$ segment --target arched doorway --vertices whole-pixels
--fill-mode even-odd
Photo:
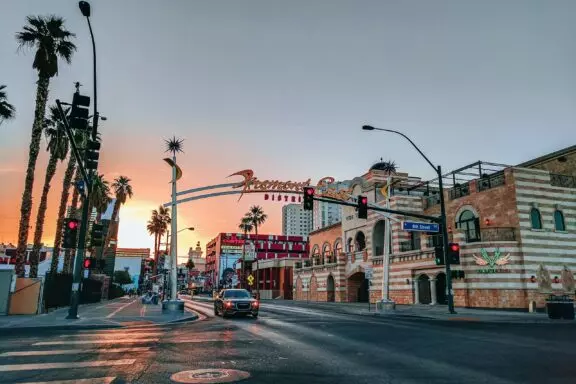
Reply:
[[[447,304],[446,291],[446,277],[445,273],[439,273],[436,277],[436,289],[437,303],[440,304]]]
[[[384,253],[384,242],[385,220],[379,220],[373,228],[372,239],[372,244],[373,248],[372,252],[373,256],[382,256]]]
[[[431,302],[430,278],[425,274],[423,274],[418,277],[418,293],[419,303],[422,304],[430,304]]]
[[[296,290],[295,297],[296,295],[296,300],[302,300],[304,299],[303,290],[303,284],[302,280],[300,276],[298,276],[296,280]]]
[[[368,280],[365,279],[365,274],[362,272],[356,272],[347,279],[347,288],[348,302],[367,302],[369,297],[369,290]]]
[[[309,293],[309,301],[318,301],[318,287],[317,280],[316,276],[312,276],[310,280]]]
[[[368,302],[368,282],[365,277],[364,272],[357,272],[346,280],[346,285],[349,303],[364,302]]]
[[[334,302],[335,300],[335,284],[333,276],[330,274],[327,279],[326,289],[327,291],[327,301],[330,302]]]

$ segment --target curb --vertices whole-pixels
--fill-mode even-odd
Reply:
[[[129,328],[129,326],[116,325],[112,324],[94,324],[92,325],[89,324],[85,325],[54,325],[38,326],[16,327],[4,327],[0,328],[0,330],[6,330],[10,332],[20,332],[36,330],[50,331],[69,330],[89,330],[106,329],[110,329]]]

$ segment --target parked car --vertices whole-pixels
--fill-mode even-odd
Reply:
[[[249,291],[242,289],[226,289],[219,292],[215,298],[214,303],[214,313],[216,316],[221,315],[225,318],[239,314],[245,315],[250,314],[252,317],[257,318],[259,313],[259,302],[257,299],[253,298]]]

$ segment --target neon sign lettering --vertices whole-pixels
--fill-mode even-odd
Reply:
[[[232,174],[227,177],[236,176],[241,176],[245,179],[240,183],[232,187],[233,189],[242,188],[242,192],[238,200],[240,200],[245,193],[257,193],[268,192],[272,195],[265,194],[265,200],[271,199],[272,200],[288,202],[288,201],[295,202],[297,198],[293,197],[284,196],[284,198],[279,194],[275,196],[276,193],[302,193],[303,188],[311,185],[311,179],[301,182],[270,180],[260,180],[254,176],[254,171],[247,169]],[[346,189],[338,190],[335,188],[335,179],[332,177],[325,177],[319,180],[315,188],[317,197],[325,197],[334,199],[347,201],[351,197],[352,189]],[[298,200],[300,203],[301,199],[299,196]]]

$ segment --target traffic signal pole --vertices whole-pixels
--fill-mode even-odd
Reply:
[[[81,219],[77,250],[75,257],[73,275],[73,280],[70,305],[68,315],[65,319],[78,319],[78,308],[80,300],[80,294],[83,262],[85,255],[85,251],[86,235],[89,216],[89,206],[90,188],[88,188],[86,197],[83,200],[82,214]]]
[[[449,313],[455,314],[454,305],[451,270],[450,261],[448,257],[448,238],[447,221],[445,203],[443,184],[443,180],[441,166],[437,167],[438,182],[440,197],[440,225],[442,233],[443,254],[444,254],[446,277],[447,300]]]

